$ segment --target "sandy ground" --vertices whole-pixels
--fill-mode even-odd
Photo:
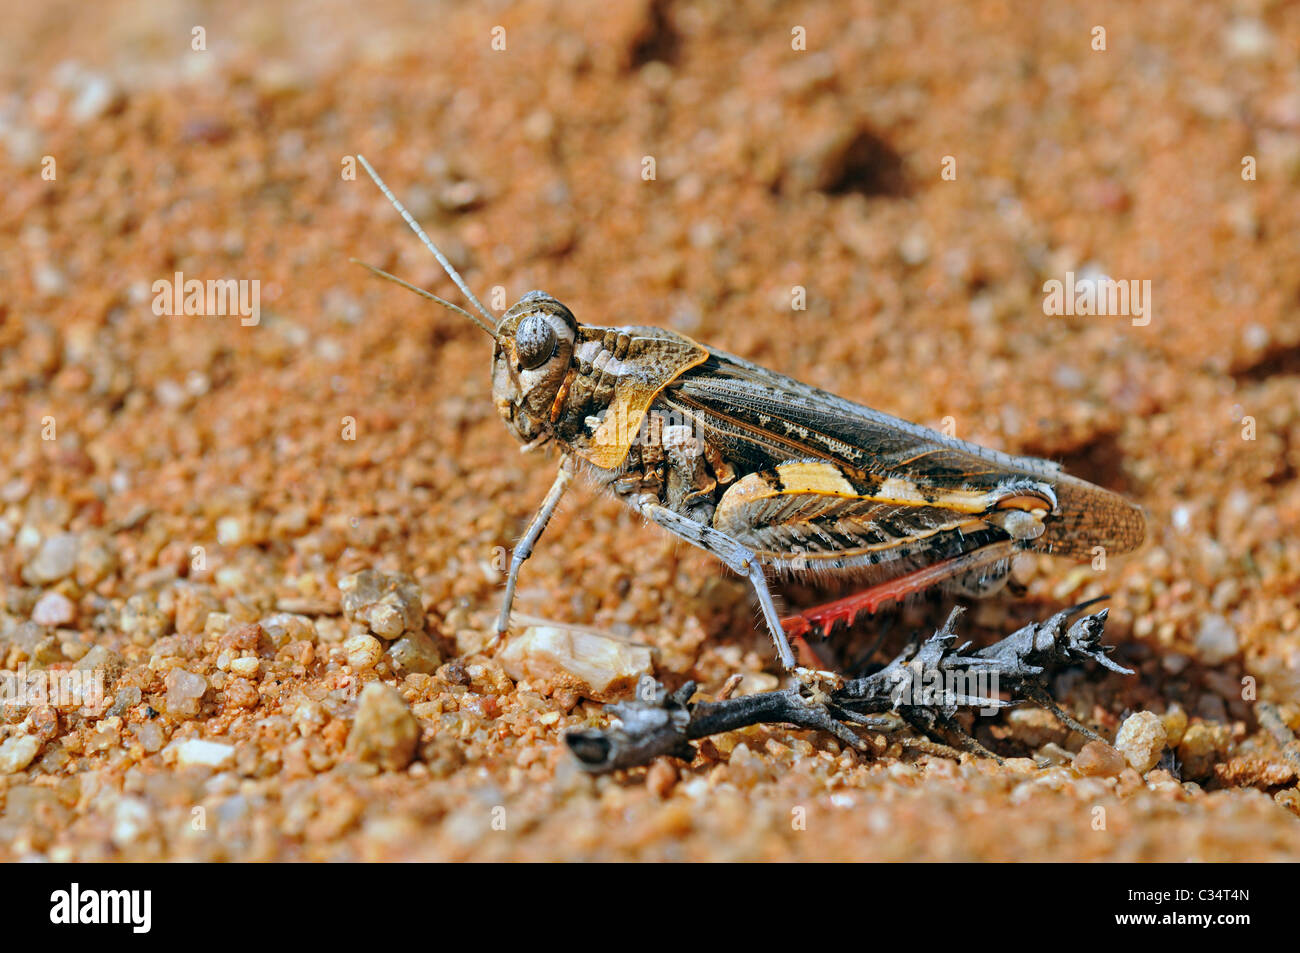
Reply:
[[[1262,700],[1300,729],[1300,242],[1300,8],[1286,3],[1008,4],[888,4],[542,3],[423,6],[377,0],[366,4],[3,4],[0,121],[0,664],[30,685],[103,684],[103,697],[8,698],[0,725],[0,859],[662,858],[667,859],[1244,859],[1300,857],[1296,768],[1256,718]],[[1016,566],[1023,593],[977,604],[970,631],[984,641],[1087,595],[1113,595],[1109,636],[1136,677],[1080,670],[1055,682],[1059,699],[1110,737],[1133,712],[1157,715],[1167,749],[1146,776],[1107,755],[1072,767],[1082,740],[1034,710],[982,720],[976,730],[1008,763],[924,756],[881,737],[866,757],[813,733],[761,727],[715,739],[694,762],[589,779],[563,749],[564,730],[604,723],[600,703],[541,679],[513,679],[483,647],[502,586],[502,561],[552,480],[553,461],[521,454],[491,408],[487,340],[470,324],[347,263],[353,255],[455,299],[454,289],[366,178],[345,175],[357,151],[370,157],[494,309],[544,287],[591,324],[661,324],[885,411],[1005,450],[1051,457],[1147,508],[1149,546],[1102,569],[1041,559]],[[604,498],[577,492],[561,510],[522,579],[517,610],[651,647],[654,675],[716,691],[734,670],[752,687],[774,686],[776,668],[745,585]],[[1151,282],[1147,317],[1044,315],[1042,284],[1070,273]],[[259,281],[258,314],[156,315],[154,283],[176,276]],[[923,600],[894,621],[891,645],[944,615],[944,600]]]

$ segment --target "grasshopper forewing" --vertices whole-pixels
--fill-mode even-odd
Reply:
[[[851,619],[857,612],[945,583],[972,594],[987,594],[1005,580],[1013,554],[1025,550],[1074,557],[1125,553],[1141,545],[1146,525],[1141,511],[1116,494],[1071,476],[1053,462],[992,451],[856,404],[664,329],[634,326],[609,327],[580,324],[568,308],[543,291],[528,292],[498,320],[489,313],[362,156],[365,169],[485,320],[397,279],[391,279],[472,319],[493,337],[493,400],[506,425],[527,448],[552,443],[561,455],[557,479],[513,554],[497,626],[498,637],[507,630],[517,576],[575,474],[583,470],[643,516],[714,556],[751,582],[783,667],[793,670],[796,660],[786,635]],[[769,577],[861,580],[863,593],[793,617],[784,627],[769,590]]]

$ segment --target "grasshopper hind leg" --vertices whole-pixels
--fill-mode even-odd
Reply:
[[[793,636],[816,633],[826,636],[837,625],[851,626],[862,613],[874,614],[887,604],[903,602],[906,598],[942,585],[971,596],[989,596],[1006,584],[1016,545],[1011,541],[1004,540],[873,584],[864,589],[834,601],[802,610],[782,621],[786,632]]]
[[[755,590],[764,619],[773,640],[779,660],[787,672],[798,672],[797,661],[781,623],[762,564],[754,552],[727,534],[675,512],[656,502],[647,500],[634,504],[640,513],[674,535],[704,550],[722,561],[735,572],[747,578]]]
[[[1012,562],[1010,558],[1004,558],[990,564],[982,566],[955,577],[947,584],[947,588],[954,593],[972,598],[986,598],[996,594],[1007,586],[1011,576]]]

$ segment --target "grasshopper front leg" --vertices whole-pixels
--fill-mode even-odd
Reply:
[[[677,513],[655,502],[646,501],[635,504],[639,512],[674,535],[708,552],[721,560],[735,572],[747,578],[754,588],[766,623],[773,640],[780,662],[787,672],[795,671],[797,667],[796,658],[786,636],[772,598],[762,566],[755,553],[727,534]]]
[[[555,480],[523,536],[513,551],[502,604],[496,624],[496,633],[490,645],[495,645],[504,635],[509,626],[510,615],[519,573],[524,563],[531,555],[535,544],[545,529],[572,479],[574,470],[572,459],[566,455],[561,461]]]

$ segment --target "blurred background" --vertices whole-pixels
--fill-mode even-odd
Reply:
[[[1300,386],[1300,6],[1288,2],[965,4],[630,2],[371,3],[3,3],[0,13],[0,432],[0,579],[11,633],[51,590],[65,598],[52,624],[69,656],[103,642],[144,666],[150,638],[122,628],[119,612],[133,596],[162,607],[159,634],[176,625],[166,589],[194,576],[193,547],[206,547],[205,587],[256,614],[278,605],[337,612],[338,578],[370,566],[414,576],[444,657],[478,648],[502,581],[497,554],[518,536],[553,476],[550,463],[520,455],[490,406],[489,347],[470,324],[347,263],[352,255],[457,301],[457,292],[350,157],[364,153],[494,310],[542,287],[591,324],[660,324],[865,404],[1006,451],[1049,457],[1148,508],[1149,547],[1103,572],[1043,561],[1016,568],[1031,608],[993,606],[979,620],[998,629],[1017,613],[1105,592],[1113,594],[1112,632],[1142,671],[1114,711],[1180,701],[1196,718],[1254,725],[1235,685],[1248,673],[1276,700],[1295,702],[1300,675]],[[709,679],[770,666],[744,586],[603,499],[579,496],[559,514],[522,579],[518,610],[630,634],[655,646],[661,671]],[[1151,282],[1150,319],[1044,314],[1044,283],[1067,275]],[[156,314],[153,284],[175,276],[259,282],[261,316]],[[105,555],[90,575],[31,572],[48,538],[94,539]]]

